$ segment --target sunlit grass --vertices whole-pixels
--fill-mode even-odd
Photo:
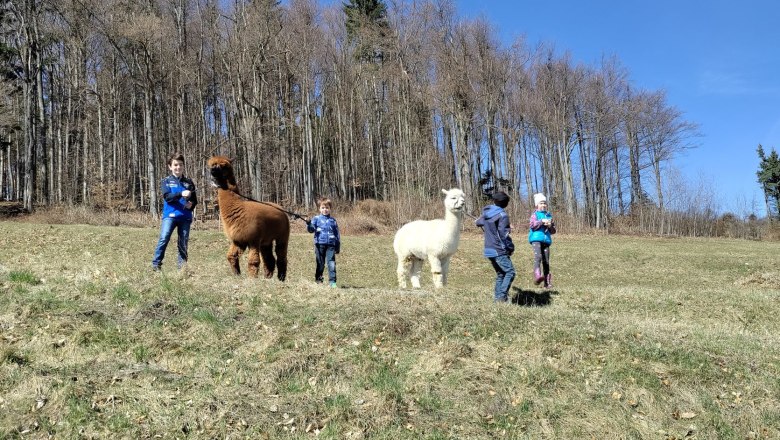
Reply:
[[[531,252],[520,237],[514,261],[519,273],[513,288],[514,305],[494,305],[491,298],[494,274],[481,254],[481,236],[467,231],[451,266],[450,286],[434,292],[425,266],[422,291],[397,290],[391,236],[346,236],[338,258],[339,290],[313,283],[314,260],[310,234],[293,234],[288,282],[231,276],[225,259],[226,243],[221,232],[195,230],[190,243],[190,262],[184,271],[176,270],[173,242],[161,274],[149,269],[158,230],[150,229],[0,223],[0,429],[4,436],[123,438],[185,437],[292,438],[408,438],[772,438],[780,436],[776,398],[780,393],[780,274],[777,268],[778,244],[762,242],[558,235],[552,249],[556,289],[545,293],[531,284]]]
[[[16,271],[11,271],[8,275],[8,279],[12,282],[16,283],[32,285],[36,285],[40,283],[40,279],[30,270],[18,270]]]

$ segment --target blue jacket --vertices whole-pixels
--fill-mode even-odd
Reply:
[[[164,200],[163,214],[163,218],[192,219],[193,215],[192,213],[198,202],[195,191],[195,186],[191,179],[184,176],[177,178],[172,174],[161,180],[161,186],[162,196]],[[185,190],[189,190],[191,193],[189,200],[182,198],[181,193]],[[192,202],[192,207],[188,210],[185,206],[188,201]]]
[[[307,231],[314,234],[314,244],[334,246],[338,251],[340,248],[340,235],[336,219],[330,216],[316,215],[307,225]]]
[[[544,243],[549,245],[552,244],[552,240],[551,235],[556,232],[555,224],[552,221],[549,227],[542,224],[542,219],[548,219],[552,220],[552,214],[547,211],[541,211],[537,210],[530,216],[529,223],[529,243],[539,242]]]
[[[510,236],[510,223],[509,218],[505,211],[500,207],[495,205],[488,205],[483,208],[482,214],[476,221],[476,225],[483,228],[484,232],[484,255],[487,257],[495,257],[505,255],[511,255],[514,251],[514,245]]]

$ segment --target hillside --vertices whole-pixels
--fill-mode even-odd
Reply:
[[[421,292],[396,290],[392,236],[346,236],[337,259],[340,289],[326,289],[313,283],[314,260],[310,235],[293,234],[288,282],[230,276],[225,258],[227,243],[221,232],[194,230],[190,242],[190,265],[182,272],[175,271],[175,237],[170,245],[162,274],[149,269],[158,229],[0,222],[0,438],[329,438],[334,439],[555,438],[780,438],[780,319],[780,273],[777,265],[780,243],[722,240],[667,239],[602,236],[557,236],[552,249],[556,289],[546,293],[530,285],[531,252],[520,233],[515,261],[519,276],[514,285],[517,305],[492,304],[493,271],[481,255],[481,238],[466,235],[451,265],[450,286],[434,293],[426,264]]]

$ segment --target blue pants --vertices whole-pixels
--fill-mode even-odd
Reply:
[[[160,236],[154,255],[152,262],[152,266],[156,268],[160,267],[164,258],[166,249],[175,227],[178,233],[178,239],[177,243],[178,251],[178,267],[180,268],[187,262],[188,256],[187,252],[189,235],[191,223],[192,219],[180,219],[167,217],[162,220]]]
[[[315,278],[316,282],[323,282],[323,277],[324,267],[327,263],[329,279],[329,282],[333,283],[337,281],[336,276],[335,246],[333,246],[322,244],[315,244],[315,251],[316,263]]]
[[[515,270],[510,258],[508,255],[493,257],[488,257],[496,273],[496,279],[494,293],[494,301],[504,302],[508,300],[508,293],[511,285],[515,277]]]

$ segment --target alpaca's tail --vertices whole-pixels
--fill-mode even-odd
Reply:
[[[409,252],[407,244],[407,237],[409,234],[409,228],[407,228],[408,224],[401,227],[396,233],[394,238],[393,247],[394,251],[399,259],[409,256]]]

